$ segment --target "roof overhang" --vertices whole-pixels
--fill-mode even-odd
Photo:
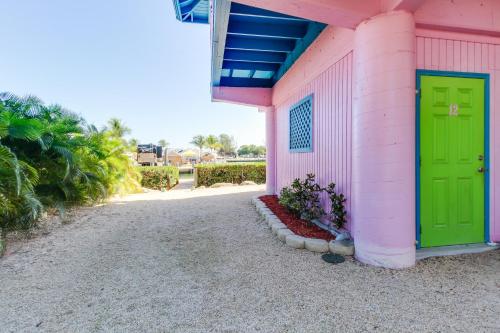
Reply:
[[[212,87],[233,87],[270,88],[279,80],[327,25],[296,17],[249,6],[227,0],[214,0],[213,10],[212,49]]]

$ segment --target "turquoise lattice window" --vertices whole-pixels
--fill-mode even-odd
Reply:
[[[289,111],[289,148],[290,152],[312,152],[312,130],[313,108],[313,95],[309,95],[291,107]]]

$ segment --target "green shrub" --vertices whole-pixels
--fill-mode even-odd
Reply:
[[[5,238],[6,231],[28,229],[34,225],[42,212],[48,208],[56,208],[62,213],[67,206],[97,203],[114,194],[123,194],[140,190],[139,175],[133,166],[133,162],[127,155],[127,145],[122,135],[127,131],[120,121],[115,120],[113,127],[100,130],[89,124],[79,116],[57,105],[47,105],[34,96],[20,97],[7,93],[0,93],[0,220],[1,238]]]
[[[179,178],[179,170],[177,167],[169,166],[151,166],[149,167],[137,167],[137,169],[140,173],[142,177],[141,185],[146,188],[158,190],[168,190],[175,186],[178,182]]]
[[[265,163],[259,162],[261,163],[249,163],[227,164],[197,165],[196,168],[196,186],[210,186],[216,183],[227,183],[240,184],[245,181],[252,181],[258,184],[264,184],[267,176],[265,171],[266,167]]]
[[[325,218],[329,220],[339,229],[343,227],[347,219],[347,212],[345,207],[346,197],[341,193],[337,193],[335,183],[330,183],[325,189],[316,183],[314,174],[307,174],[307,178],[303,181],[297,178],[292,182],[291,186],[282,188],[279,198],[279,203],[290,213],[299,218],[309,221],[316,219]],[[320,197],[321,192],[326,192],[330,201],[330,212],[328,215],[321,206]]]
[[[287,210],[298,218],[302,218],[308,221],[319,218],[325,214],[320,202],[320,195],[323,190],[315,181],[315,174],[307,174],[307,178],[303,181],[296,179],[292,182],[291,187],[284,187],[281,191],[279,201]]]

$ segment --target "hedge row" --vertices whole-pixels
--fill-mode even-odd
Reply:
[[[237,164],[232,164],[198,165],[195,168],[196,186],[210,186],[217,183],[227,183],[240,184],[244,181],[252,181],[258,184],[265,183],[266,175],[265,169],[266,169],[265,163],[239,163]]]
[[[146,166],[142,167],[137,167],[142,177],[141,183],[142,187],[151,189],[160,190],[169,190],[173,187],[178,184],[179,176],[179,170],[177,167],[169,166]]]

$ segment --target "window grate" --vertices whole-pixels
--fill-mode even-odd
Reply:
[[[312,152],[312,122],[313,100],[313,96],[310,95],[291,107],[289,111],[289,148],[291,152]]]

